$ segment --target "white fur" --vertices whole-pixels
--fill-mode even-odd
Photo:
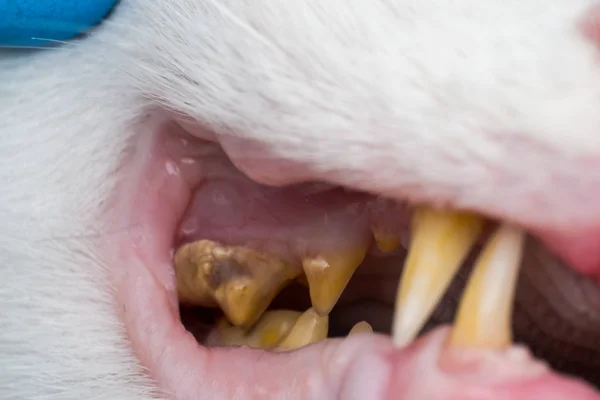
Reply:
[[[600,180],[600,162],[600,68],[596,46],[585,39],[576,25],[595,0],[511,0],[499,1],[463,0],[257,0],[124,0],[110,19],[88,37],[58,49],[29,54],[0,53],[0,399],[150,399],[152,388],[134,357],[118,320],[105,266],[111,256],[101,249],[117,237],[107,230],[106,204],[118,179],[120,158],[132,138],[143,132],[137,119],[160,105],[212,128],[239,166],[257,179],[280,184],[293,177],[271,170],[269,160],[285,159],[313,177],[407,198],[472,207],[535,227],[600,220],[600,208],[596,206]],[[239,137],[262,145],[261,153],[240,153]],[[252,168],[244,161],[260,156],[263,168]]]

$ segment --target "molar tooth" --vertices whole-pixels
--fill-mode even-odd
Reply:
[[[302,313],[297,311],[285,310],[273,310],[266,311],[253,327],[246,331],[244,329],[233,326],[225,319],[221,320],[217,326],[217,329],[222,343],[227,346],[240,346],[244,345],[255,348],[266,349],[271,349],[279,343],[287,336]]]
[[[367,250],[366,245],[348,251],[340,252],[331,252],[325,256],[321,256],[306,258],[302,262],[309,288],[310,296],[313,308],[321,315],[328,315],[338,300],[353,274],[365,257]]]
[[[287,336],[280,342],[276,349],[280,351],[293,350],[318,342],[327,338],[329,325],[329,317],[320,315],[314,308],[309,308],[308,310],[301,314]]]
[[[348,334],[348,336],[355,334],[362,333],[371,333],[374,331],[369,323],[365,321],[361,321],[354,325],[353,327]]]
[[[282,288],[299,274],[300,270],[273,256],[262,254],[244,247],[223,246],[209,240],[202,240],[182,246],[175,255],[174,262],[178,285],[178,291],[181,302],[193,305],[210,306],[219,306],[231,323],[241,327],[249,327],[259,318]]]
[[[426,208],[418,208],[414,213],[412,223],[412,239],[397,293],[393,326],[393,338],[395,345],[401,347],[411,342],[423,326],[458,271],[462,263],[482,231],[484,222],[480,217],[467,213],[462,213]]]
[[[502,225],[493,235],[477,260],[472,274],[459,306],[456,320],[450,340],[451,345],[459,347],[471,347],[502,348],[510,345],[512,341],[511,321],[516,285],[520,268],[525,238],[524,234],[520,229],[507,225]]]

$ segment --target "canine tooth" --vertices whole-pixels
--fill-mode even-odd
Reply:
[[[397,293],[393,329],[393,338],[395,345],[401,347],[412,341],[423,326],[458,271],[462,263],[482,231],[484,222],[480,217],[467,213],[461,213],[425,208],[416,209],[412,221],[412,239]]]
[[[178,285],[178,293],[181,302],[193,305],[210,306],[219,306],[232,324],[242,327],[249,327],[258,319],[281,289],[299,274],[300,270],[273,256],[261,254],[253,250],[242,247],[223,246],[209,240],[203,240],[182,246],[175,255],[174,262]]]
[[[279,344],[275,349],[284,351],[297,349],[322,340],[326,339],[328,334],[329,317],[320,315],[314,308],[309,308],[308,310],[301,314],[287,336]]]
[[[324,256],[313,257],[304,259],[302,264],[308,283],[311,301],[314,309],[321,315],[328,315],[338,300],[353,274],[363,260],[366,254],[367,246],[362,247],[343,252],[332,252]]]
[[[221,341],[225,346],[240,346],[244,345],[255,348],[266,349],[270,349],[274,347],[286,337],[302,313],[297,311],[285,310],[274,310],[270,311],[266,311],[253,327],[249,331],[234,326],[224,319],[220,321],[217,327]]]
[[[355,334],[362,333],[371,333],[374,331],[369,323],[365,321],[361,321],[354,325],[353,327],[348,334],[348,336]]]
[[[507,225],[502,225],[494,234],[478,258],[466,289],[461,300],[451,338],[451,344],[455,346],[483,347],[488,348],[501,348],[510,345],[512,341],[511,322],[516,285],[521,263],[525,237],[523,230]]]

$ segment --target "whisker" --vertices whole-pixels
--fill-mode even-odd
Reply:
[[[245,22],[234,13],[231,9],[220,2],[216,0],[209,0],[210,3],[224,16],[230,19],[234,23],[252,36],[271,48],[276,50],[280,50],[279,46],[274,43],[268,39],[254,28]]]

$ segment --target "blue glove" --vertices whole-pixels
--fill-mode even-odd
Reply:
[[[63,41],[71,39],[85,32],[101,22],[119,0],[0,0],[0,46],[35,47],[55,45],[57,41]]]

